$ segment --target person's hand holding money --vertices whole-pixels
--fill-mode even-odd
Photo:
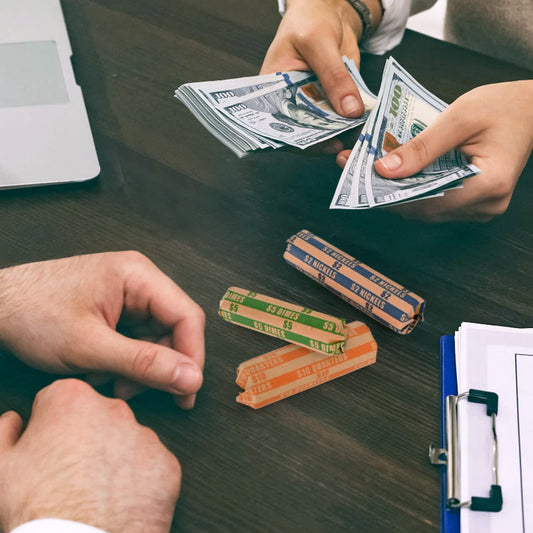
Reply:
[[[260,74],[298,70],[306,71],[311,70],[316,73],[330,101],[337,113],[347,117],[358,117],[364,112],[364,105],[356,85],[346,69],[342,59],[343,54],[355,61],[359,66],[360,58],[358,41],[362,33],[362,22],[355,10],[346,0],[288,0],[286,13],[281,22],[276,35],[267,53]],[[380,8],[376,1],[376,18],[380,18]],[[369,2],[369,7],[375,2]]]
[[[481,86],[463,95],[452,104],[427,128],[406,144],[392,151],[386,156],[375,162],[375,169],[383,177],[394,179],[411,176],[451,149],[456,148],[469,157],[474,165],[481,169],[481,173],[463,181],[463,188],[447,191],[443,197],[425,200],[394,207],[396,211],[407,217],[437,222],[456,220],[487,221],[505,212],[509,204],[516,184],[533,148],[533,80],[529,80]],[[338,165],[344,166],[350,151],[342,151],[337,158]]]

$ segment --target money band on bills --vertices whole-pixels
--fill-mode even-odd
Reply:
[[[425,300],[400,285],[306,230],[303,230],[288,239],[284,258],[288,263],[296,268],[371,317],[400,334],[409,334],[423,317]]]
[[[346,347],[343,354],[327,357],[309,349],[291,344],[268,353],[241,363],[237,370],[237,384],[246,390],[237,396],[236,402],[258,409],[351,372],[372,364],[376,362],[377,345],[368,327],[360,322],[354,322],[347,325]]]
[[[220,316],[230,322],[309,348],[327,355],[341,354],[344,350],[346,334],[346,320],[341,319],[306,308],[243,289],[230,286],[220,302],[219,311]]]

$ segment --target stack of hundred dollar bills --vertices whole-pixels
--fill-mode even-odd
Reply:
[[[331,138],[365,122],[375,104],[376,97],[366,86],[354,62],[347,58],[343,58],[347,69],[356,83],[365,105],[365,110],[362,116],[352,119],[340,116],[332,108],[316,76],[309,72],[289,72],[225,80],[183,84],[175,91],[175,95],[211,133],[240,157],[253,150],[268,148],[277,148],[288,145],[303,149]]]
[[[329,208],[342,209],[362,209],[399,203],[442,195],[445,190],[461,186],[461,180],[481,172],[475,165],[469,164],[465,156],[454,149],[442,156],[418,173],[403,179],[384,179],[374,170],[374,162],[414,137],[435,120],[447,105],[424,88],[391,57],[386,64],[377,101],[364,126],[345,166]]]

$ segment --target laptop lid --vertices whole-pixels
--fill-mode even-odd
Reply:
[[[72,53],[59,0],[0,0],[0,187],[17,187],[65,182],[78,182],[96,177],[100,170],[81,89],[76,83],[71,62]]]

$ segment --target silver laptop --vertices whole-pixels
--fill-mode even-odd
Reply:
[[[77,182],[97,177],[100,169],[81,90],[75,80],[71,62],[72,53],[59,0],[0,0],[0,188],[9,188],[65,182]]]

